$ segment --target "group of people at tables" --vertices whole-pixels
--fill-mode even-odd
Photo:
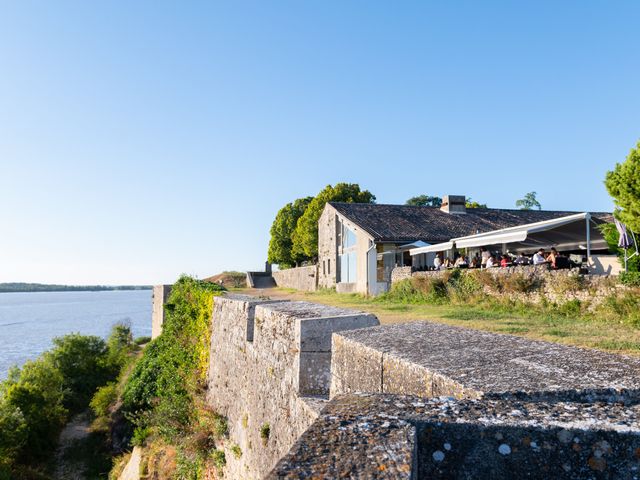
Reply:
[[[476,252],[475,256],[470,259],[461,252],[453,261],[449,258],[443,258],[442,253],[437,253],[434,259],[433,264],[435,270],[441,270],[449,268],[483,268],[506,267],[520,265],[536,265],[547,264],[554,268],[558,268],[558,259],[562,257],[557,250],[553,247],[548,254],[542,247],[530,257],[527,256],[523,253],[512,255],[508,253],[503,254],[499,257],[483,247],[480,253]]]

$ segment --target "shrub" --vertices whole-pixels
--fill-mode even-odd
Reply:
[[[143,336],[135,338],[134,343],[137,345],[143,345],[148,343],[151,341],[151,337],[147,336]]]
[[[143,446],[146,440],[151,434],[151,429],[148,427],[136,427],[134,430],[131,442],[132,445],[137,446]]]
[[[640,286],[640,272],[634,272],[628,271],[630,272],[622,272],[619,277],[621,283],[625,285],[632,286]]]
[[[213,462],[213,464],[219,469],[223,469],[226,464],[226,456],[224,451],[219,449],[215,449],[211,454],[211,458]]]
[[[264,423],[260,428],[260,436],[264,446],[268,441],[270,437],[270,424],[268,423]]]
[[[242,454],[242,450],[240,446],[237,444],[233,444],[231,447],[231,451],[235,458],[237,459],[241,458]]]
[[[109,415],[109,411],[111,407],[116,401],[118,396],[117,385],[115,382],[111,382],[97,390],[90,403],[90,406],[96,417],[104,417]]]

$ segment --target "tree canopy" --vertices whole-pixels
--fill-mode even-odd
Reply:
[[[442,198],[438,196],[423,195],[414,196],[408,199],[405,204],[412,206],[421,206],[440,207],[442,203]]]
[[[294,258],[298,256],[305,256],[308,258],[316,258],[318,254],[318,220],[327,202],[368,203],[375,203],[375,196],[370,192],[366,190],[361,190],[358,184],[339,183],[334,186],[328,185],[311,200],[303,215],[298,219],[296,227],[292,237],[293,242],[292,249],[292,254]]]
[[[530,210],[535,207],[537,210],[541,210],[541,205],[536,197],[538,194],[534,191],[525,194],[524,198],[516,201],[516,207],[518,207],[522,210]]]
[[[609,193],[613,197],[616,208],[614,214],[622,223],[626,224],[628,228],[634,232],[640,232],[640,140],[635,147],[628,155],[625,162],[621,163],[617,163],[613,171],[606,172],[605,185]]]
[[[275,218],[270,231],[271,236],[268,251],[268,262],[279,265],[282,268],[289,268],[309,259],[306,255],[299,253],[295,256],[292,251],[293,243],[292,238],[299,218],[303,215],[307,208],[313,197],[306,197],[298,199],[291,203],[289,203],[279,210]]]

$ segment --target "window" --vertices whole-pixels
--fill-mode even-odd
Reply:
[[[328,259],[327,262],[328,269],[327,269],[328,271],[328,275],[331,275],[331,268],[330,259]]]
[[[357,280],[357,261],[356,252],[350,252],[340,255],[339,256],[340,268],[339,281],[342,283],[355,283]]]

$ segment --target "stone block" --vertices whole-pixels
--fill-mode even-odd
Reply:
[[[304,319],[300,321],[297,340],[299,341],[301,351],[331,352],[331,342],[333,333],[379,325],[379,321],[374,315],[354,312],[347,315],[317,318]]]
[[[295,382],[297,393],[301,395],[317,395],[321,394],[328,395],[331,375],[331,352],[300,352],[298,358],[298,368],[296,373]]]
[[[346,338],[341,334],[334,334],[331,367],[331,376],[330,397],[343,393],[356,392],[363,392],[382,393],[382,376],[383,352]]]

